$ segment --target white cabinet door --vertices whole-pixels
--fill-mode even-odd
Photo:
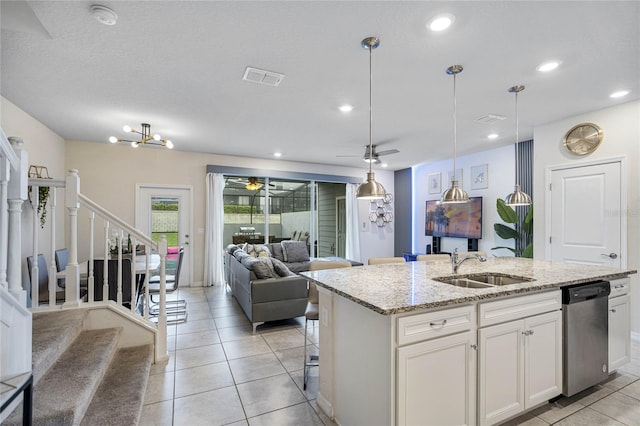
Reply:
[[[413,344],[397,349],[398,425],[475,425],[476,353],[476,333],[471,331]]]
[[[609,351],[608,356],[609,360],[609,364],[608,368],[610,373],[630,361],[630,295],[625,295],[609,299]]]
[[[562,393],[562,311],[556,311],[531,317],[525,319],[524,341],[525,351],[525,410],[546,401]]]
[[[490,425],[506,419],[524,410],[524,333],[524,319],[479,329],[479,423],[483,425]]]

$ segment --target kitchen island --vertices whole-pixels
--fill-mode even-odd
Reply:
[[[318,405],[341,425],[445,424],[495,424],[544,403],[562,392],[562,320],[560,287],[599,280],[611,280],[612,288],[629,289],[627,276],[637,271],[511,258],[492,258],[483,263],[472,260],[465,262],[456,276],[463,278],[469,274],[490,273],[530,280],[521,283],[473,288],[460,287],[438,281],[452,277],[450,265],[415,262],[307,272],[302,274],[317,284],[320,295],[320,359]]]

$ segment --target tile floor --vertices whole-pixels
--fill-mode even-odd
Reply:
[[[185,426],[212,425],[265,425],[272,426],[334,425],[316,405],[318,383],[317,368],[312,368],[307,390],[303,392],[303,350],[304,320],[300,318],[260,326],[254,336],[246,317],[237,303],[223,287],[181,288],[177,296],[188,301],[189,316],[187,323],[169,326],[169,361],[152,367],[140,424]],[[510,425],[542,426],[551,424],[560,425],[640,425],[640,343],[632,341],[632,362],[619,370],[606,382],[569,398],[562,398],[506,423]],[[310,324],[307,346],[309,353],[318,353],[318,328],[312,328]]]

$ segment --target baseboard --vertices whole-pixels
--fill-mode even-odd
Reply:
[[[318,392],[316,402],[319,408],[332,420],[334,420],[334,415],[332,407],[332,404],[320,393],[322,392]]]

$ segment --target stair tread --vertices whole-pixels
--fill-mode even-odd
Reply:
[[[33,402],[33,421],[34,425],[43,424],[69,425],[78,424],[84,415],[95,392],[103,378],[110,362],[117,350],[117,345],[121,329],[117,328],[104,329],[83,331],[68,348],[34,388]],[[21,409],[14,411],[9,420],[9,424],[13,424],[17,420],[21,419]]]
[[[82,421],[81,425],[136,425],[139,420],[144,400],[150,370],[153,359],[153,345],[148,345],[120,349],[116,354]]]
[[[58,359],[63,352],[69,347],[82,331],[83,323],[84,319],[87,314],[86,310],[76,309],[71,310],[67,310],[33,314],[32,327],[33,332],[32,339],[32,363],[34,379],[34,384],[37,384],[42,377]]]

